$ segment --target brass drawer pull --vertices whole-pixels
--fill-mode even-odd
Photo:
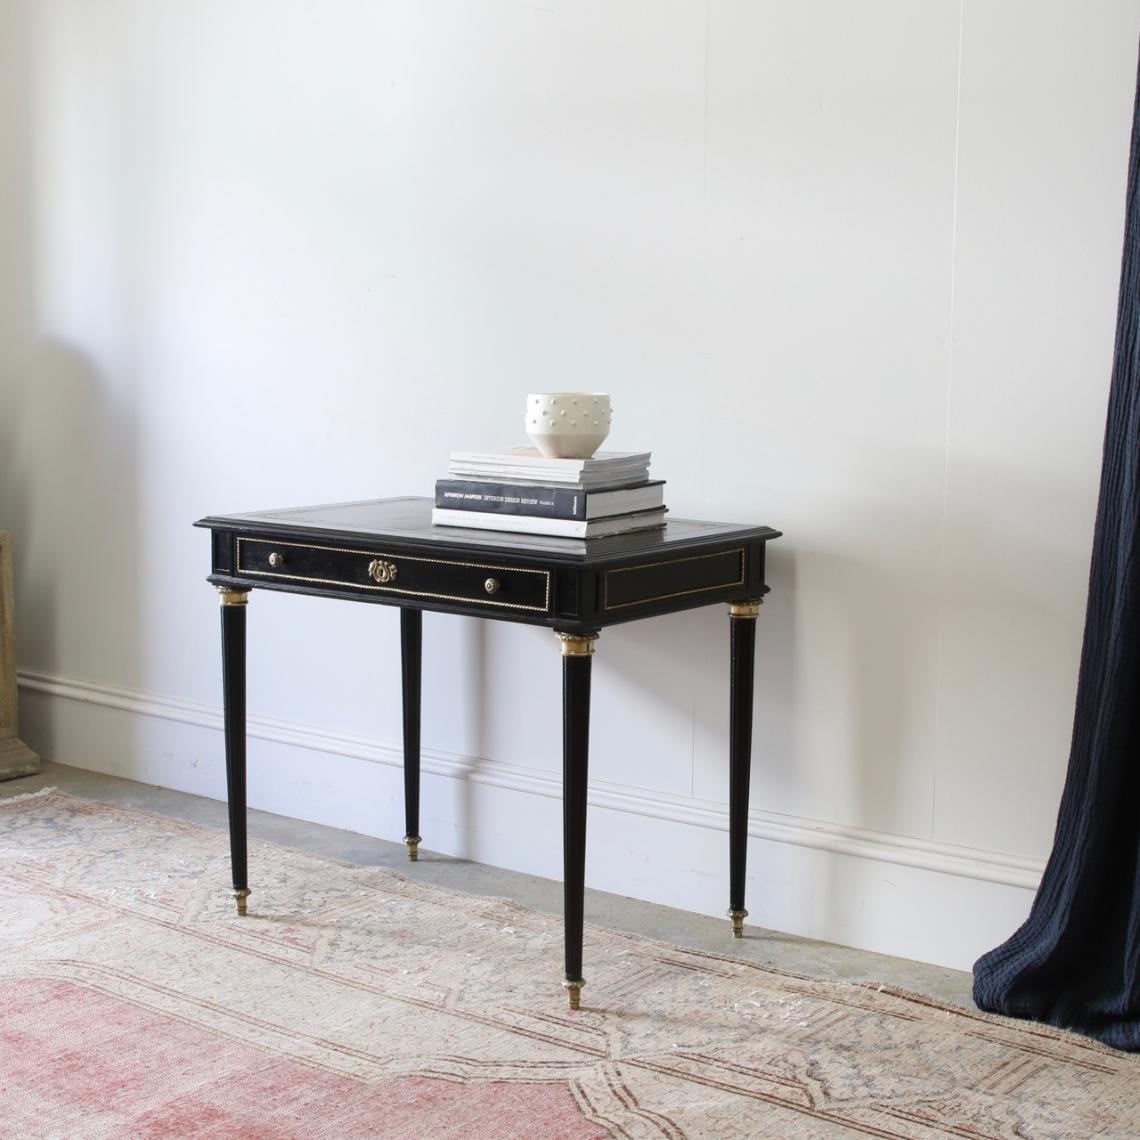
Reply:
[[[283,565],[285,560],[283,555],[277,552],[273,552],[269,554],[268,560],[270,567],[277,568]]]
[[[501,583],[497,578],[489,577],[484,581],[484,587],[487,594],[494,595],[498,593],[501,587]]]
[[[397,576],[397,568],[395,564],[381,559],[373,559],[368,566],[368,574],[376,583],[387,584],[395,581]]]

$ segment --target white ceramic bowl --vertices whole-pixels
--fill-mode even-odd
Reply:
[[[609,434],[612,414],[610,396],[604,393],[581,392],[528,393],[525,426],[528,437],[543,455],[552,458],[590,458]]]

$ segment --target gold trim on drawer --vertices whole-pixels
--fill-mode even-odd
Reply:
[[[604,573],[603,610],[608,611],[644,605],[654,602],[737,586],[743,586],[745,582],[745,547],[718,551],[713,554],[689,556],[609,570]],[[681,563],[721,558],[734,554],[738,555],[739,574],[735,580],[715,583],[710,585],[640,598],[629,602],[609,603],[609,579],[614,575],[641,571],[655,567],[676,565]]]
[[[237,537],[236,574],[343,587],[365,591],[471,604],[540,613],[550,611],[552,575],[550,571],[508,566],[412,556],[349,548],[332,547],[307,543],[285,542],[270,538]],[[514,575],[537,575],[544,580],[544,602],[542,606],[508,602],[485,596],[448,594],[332,578],[314,577],[271,571],[250,569],[241,565],[244,543],[257,543],[275,548],[284,547],[313,551],[359,555],[373,560],[383,558],[397,565],[401,563],[423,563],[436,566],[493,571]],[[366,564],[363,573],[368,573]]]

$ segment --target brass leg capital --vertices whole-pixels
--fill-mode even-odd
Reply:
[[[755,619],[758,615],[762,600],[750,600],[741,602],[729,603],[729,613],[732,618],[750,618]]]
[[[223,586],[216,586],[221,606],[243,606],[247,605],[250,590],[246,588],[234,588]]]
[[[584,979],[574,980],[565,979],[562,984],[567,992],[568,1009],[573,1010],[580,1010],[580,995],[582,987],[586,984]]]
[[[235,900],[238,916],[247,916],[247,901],[250,894],[250,889],[241,889],[232,891],[232,895]]]
[[[570,657],[577,656],[588,656],[594,653],[594,647],[599,635],[595,633],[581,634],[574,634],[555,631],[555,635],[560,641],[562,655]]]
[[[416,835],[414,836],[405,836],[404,841],[408,849],[408,856],[410,861],[414,862],[418,861],[418,847],[422,840],[421,836]]]
[[[730,909],[727,913],[731,920],[733,937],[738,938],[743,938],[743,922],[749,913],[746,909]]]

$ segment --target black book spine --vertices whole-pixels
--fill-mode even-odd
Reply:
[[[586,491],[579,488],[561,488],[542,485],[509,484],[476,481],[440,479],[436,482],[435,505],[441,508],[510,515],[521,515],[557,519],[583,520],[585,516]]]

